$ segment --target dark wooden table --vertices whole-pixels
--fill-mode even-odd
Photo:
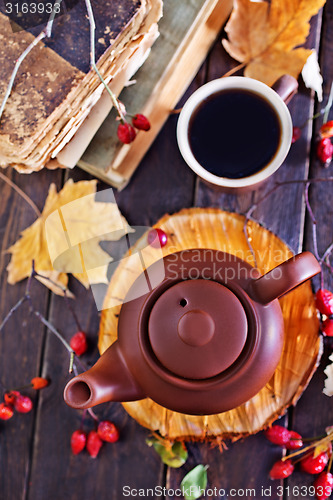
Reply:
[[[125,485],[138,490],[157,487],[177,488],[186,472],[198,463],[209,464],[208,475],[209,487],[224,490],[235,498],[282,498],[277,486],[284,486],[283,499],[301,497],[293,487],[312,485],[313,477],[297,472],[284,482],[268,480],[268,472],[273,462],[281,456],[281,450],[267,442],[261,433],[229,445],[223,453],[207,444],[188,444],[189,459],[181,469],[172,469],[164,466],[155,452],[144,443],[150,433],[127,415],[120,404],[102,405],[96,409],[99,416],[113,420],[120,429],[121,437],[118,443],[104,446],[98,458],[94,460],[86,453],[74,457],[70,450],[70,435],[80,424],[81,415],[64,404],[62,394],[67,377],[68,355],[56,338],[49,334],[24,305],[19,314],[13,316],[0,336],[1,368],[1,383],[6,387],[20,386],[38,373],[51,379],[50,386],[33,396],[35,409],[27,415],[16,415],[9,421],[0,423],[0,500],[91,500],[122,499]],[[331,176],[333,167],[324,169],[315,157],[316,136],[321,120],[309,121],[303,131],[301,139],[293,145],[284,164],[269,182],[255,192],[240,196],[219,194],[197,179],[181,158],[175,139],[176,116],[172,114],[127,187],[115,195],[121,210],[132,225],[150,225],[166,212],[173,213],[185,207],[198,206],[205,207],[212,206],[242,213],[257,199],[265,194],[278,181]],[[302,185],[291,184],[280,188],[257,208],[254,217],[277,234],[296,252],[312,248],[312,226],[305,210]],[[8,285],[6,267],[10,258],[5,250],[16,241],[21,231],[34,221],[34,213],[8,185],[1,183],[0,229],[1,233],[1,290],[0,319],[23,294],[26,284]],[[280,423],[296,430],[305,436],[322,434],[326,426],[333,424],[332,400],[322,394],[325,368],[333,343],[326,339],[322,362],[296,407],[290,409]],[[320,52],[320,63],[324,79],[324,104],[326,104],[333,76],[333,0],[328,0],[323,12],[313,19],[307,46]],[[44,171],[26,177],[9,170],[5,174],[14,181],[42,208],[50,182],[55,182],[59,189],[69,176],[77,180],[90,178],[77,168],[70,172]],[[310,200],[317,220],[319,252],[323,252],[333,239],[333,221],[332,183],[320,182],[310,188]],[[75,309],[89,338],[90,347],[84,361],[91,364],[98,356],[96,345],[99,317],[90,291],[71,278],[70,286],[76,295]],[[69,339],[75,331],[74,320],[60,299],[36,282],[32,288],[33,299],[39,310]],[[226,54],[220,43],[220,36],[180,104],[200,85],[224,73],[235,64]],[[295,126],[302,124],[319,109],[312,93],[300,82],[299,92],[289,105]],[[325,273],[325,287],[333,289],[333,279]],[[239,143],[247,130],[240,125]],[[166,492],[161,498],[173,498],[172,492]],[[271,489],[263,496],[262,487]],[[256,495],[247,490],[255,487]],[[156,490],[150,498],[159,497]],[[93,426],[93,422],[87,420],[87,426]],[[227,498],[220,494],[214,498]]]

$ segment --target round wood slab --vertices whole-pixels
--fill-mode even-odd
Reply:
[[[258,432],[284,413],[289,405],[296,403],[310,380],[318,364],[322,348],[321,338],[319,334],[319,323],[310,282],[307,282],[280,299],[285,325],[285,340],[281,360],[273,376],[267,385],[254,397],[241,406],[227,412],[208,416],[191,416],[167,410],[148,398],[136,402],[122,403],[127,412],[142,425],[171,440],[184,439],[217,441],[228,438],[234,439]],[[233,254],[254,265],[254,260],[243,231],[245,218],[241,215],[211,208],[207,209],[194,208],[183,210],[177,214],[164,216],[155,226],[163,229],[168,234],[168,243],[163,249],[164,255],[191,248],[208,248],[220,250]],[[102,354],[117,338],[117,324],[122,300],[130,287],[141,271],[140,266],[129,266],[127,260],[121,260],[111,280],[105,300],[109,308],[102,311],[99,336],[99,349]],[[254,221],[248,221],[248,235],[256,256],[258,269],[263,274],[294,255],[290,249],[275,235]],[[156,261],[160,255],[155,249],[150,248],[145,260],[147,266]],[[147,237],[145,235],[136,242],[130,251],[135,252],[147,246]]]

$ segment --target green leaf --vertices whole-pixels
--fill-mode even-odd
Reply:
[[[185,500],[195,500],[201,497],[205,492],[207,484],[207,470],[208,466],[203,466],[201,463],[191,470],[183,479],[181,483],[182,492]]]
[[[153,437],[145,441],[149,446],[153,446],[156,452],[160,455],[162,462],[169,466],[174,468],[178,468],[182,466],[186,461],[188,457],[188,453],[184,445],[180,442],[176,442],[171,445],[169,442]]]

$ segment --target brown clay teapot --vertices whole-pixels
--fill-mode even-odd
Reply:
[[[283,263],[263,276],[254,268],[237,257],[223,252],[206,249],[193,249],[169,255],[164,258],[165,278],[156,288],[140,296],[140,291],[158,271],[158,263],[153,264],[135,281],[128,294],[138,297],[123,304],[119,319],[119,338],[101,357],[90,370],[72,379],[65,388],[64,395],[66,403],[75,408],[87,408],[106,401],[133,401],[148,397],[166,408],[188,414],[211,414],[223,412],[234,408],[250,399],[267,383],[274,372],[279,361],[283,344],[283,317],[277,298],[321,271],[320,266],[312,253],[304,252]]]

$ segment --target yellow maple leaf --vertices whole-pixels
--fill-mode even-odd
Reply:
[[[271,2],[246,0],[234,0],[234,8],[226,28],[229,40],[222,41],[224,47],[231,56],[245,66],[244,75],[261,81],[270,86],[280,77],[284,74],[289,74],[297,79],[307,59],[312,51],[304,48],[295,48],[305,43],[310,27],[309,20],[325,4],[325,0],[271,0]]]
[[[14,284],[29,276],[31,272],[32,261],[35,260],[35,268],[38,273],[49,278],[63,288],[67,286],[68,278],[66,273],[72,273],[86,288],[92,283],[107,283],[107,264],[114,259],[99,246],[100,241],[118,240],[125,234],[132,231],[125,219],[120,213],[116,203],[95,201],[97,180],[75,182],[69,180],[60,192],[56,191],[55,185],[51,184],[42,214],[33,224],[21,233],[21,238],[12,246],[7,251],[13,255],[7,267],[9,284]],[[62,294],[61,289],[46,280],[40,279],[46,286],[56,293]]]

